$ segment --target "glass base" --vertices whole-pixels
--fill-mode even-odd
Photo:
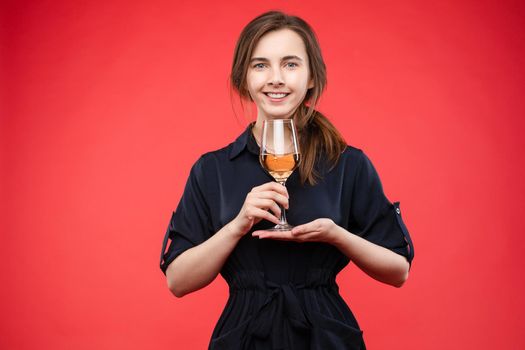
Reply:
[[[273,231],[271,232],[280,231],[291,231],[294,226],[291,225],[287,223],[283,224],[279,224],[269,229],[264,230],[267,231]]]

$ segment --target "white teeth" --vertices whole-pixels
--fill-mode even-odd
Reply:
[[[272,98],[282,98],[286,96],[288,94],[284,93],[267,93],[268,96]]]

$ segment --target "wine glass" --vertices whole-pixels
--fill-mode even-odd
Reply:
[[[277,182],[284,186],[286,181],[299,164],[300,156],[296,127],[292,119],[273,119],[264,121],[261,141],[260,156],[260,163]],[[281,216],[279,224],[267,231],[289,231],[294,227],[286,221],[285,209],[281,205]]]

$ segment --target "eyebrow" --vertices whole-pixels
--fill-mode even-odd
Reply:
[[[301,61],[303,61],[303,59],[298,56],[294,55],[289,55],[281,58],[281,61],[284,61],[294,59]],[[269,59],[268,59],[264,57],[255,57],[251,58],[250,62],[256,61],[269,62]]]

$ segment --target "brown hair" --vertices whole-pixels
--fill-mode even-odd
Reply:
[[[300,179],[303,184],[307,182],[312,185],[316,184],[321,174],[314,168],[317,161],[326,161],[331,169],[337,164],[341,153],[346,149],[346,142],[331,122],[315,108],[318,101],[326,85],[326,68],[316,36],[311,27],[305,21],[298,17],[289,15],[276,11],[271,11],[262,14],[251,21],[242,31],[236,45],[230,79],[232,86],[239,94],[241,98],[250,99],[246,79],[249,63],[253,52],[260,39],[268,32],[283,29],[290,29],[297,33],[303,40],[309,60],[309,71],[314,83],[314,87],[308,90],[304,100],[294,113],[293,117],[298,129],[300,136],[301,161],[299,167]]]

